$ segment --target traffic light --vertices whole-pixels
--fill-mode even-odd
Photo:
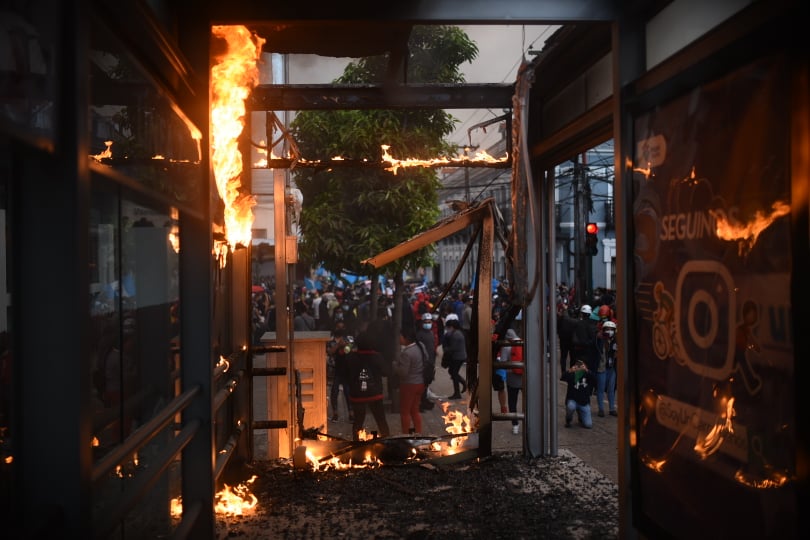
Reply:
[[[593,256],[598,253],[598,247],[597,249],[598,241],[598,225],[592,222],[586,223],[585,232],[585,253],[588,255]]]

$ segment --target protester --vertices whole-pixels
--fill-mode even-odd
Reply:
[[[452,381],[454,393],[448,398],[452,400],[462,398],[461,394],[467,391],[467,381],[459,374],[462,367],[467,361],[467,355],[465,339],[464,335],[460,328],[460,324],[457,316],[450,314],[445,320],[445,333],[442,339],[442,347],[443,351],[442,366],[447,368]]]
[[[508,407],[509,413],[516,413],[519,394],[523,387],[523,368],[513,368],[506,371],[506,384]],[[522,345],[508,346],[503,347],[501,351],[501,360],[505,362],[523,362],[523,346]],[[520,338],[514,329],[509,329],[506,333],[506,339],[512,342],[520,341]],[[520,432],[519,421],[513,418],[512,423],[512,433],[516,435]]]
[[[586,304],[581,307],[580,312],[580,317],[574,330],[572,343],[574,360],[582,360],[591,372],[595,372],[599,354],[596,343],[597,333],[597,326],[598,320],[591,317],[592,313],[592,307]]]
[[[598,319],[597,326],[597,330],[601,332],[602,327],[605,321],[610,321],[616,323],[617,321],[614,316],[613,310],[607,305],[601,305],[597,311]]]
[[[599,417],[604,417],[604,399],[606,393],[608,402],[610,416],[617,416],[616,405],[616,361],[617,357],[616,324],[612,321],[607,320],[603,324],[597,343],[597,347],[600,353],[596,374],[597,376],[596,397]]]
[[[588,429],[592,428],[592,419],[590,401],[595,383],[595,377],[588,369],[582,360],[576,360],[574,366],[566,371],[561,378],[567,383],[567,387],[565,399],[566,408],[565,417],[565,427],[570,427],[575,412],[577,413],[580,425]]]
[[[294,319],[294,332],[314,331],[316,328],[316,319],[309,313],[310,309],[304,301],[298,301],[294,307],[296,315]]]
[[[376,421],[378,434],[382,437],[388,437],[390,433],[383,404],[383,377],[386,372],[385,360],[379,352],[372,349],[372,341],[369,332],[364,332],[357,336],[356,342],[357,348],[346,355],[342,370],[349,387],[349,401],[352,407],[353,417],[352,434],[355,441],[360,439],[359,435],[364,426],[366,411],[370,410]]]
[[[506,389],[507,370],[503,368],[498,367],[498,364],[507,361],[504,356],[508,357],[510,347],[500,347],[494,357],[495,368],[492,379],[492,386],[497,395],[501,413],[508,412]],[[493,320],[493,332],[492,336],[493,342],[497,342],[500,336],[494,332],[495,325]]]
[[[330,402],[332,410],[332,414],[331,421],[339,421],[338,404],[338,396],[342,386],[350,423],[354,420],[352,409],[349,399],[349,385],[346,377],[345,362],[347,354],[352,351],[354,340],[347,332],[343,321],[338,321],[332,333],[331,339],[327,344],[327,362],[333,369],[333,378],[330,390]]]
[[[400,405],[399,410],[401,422],[402,434],[409,434],[412,428],[415,433],[422,433],[422,419],[419,409],[421,400],[425,389],[424,378],[424,368],[427,352],[417,340],[415,330],[411,327],[403,327],[400,332],[400,343],[402,350],[393,363],[394,370],[398,376],[400,392]]]
[[[421,323],[419,328],[416,332],[417,341],[424,346],[428,356],[428,364],[434,368],[429,375],[431,376],[425,378],[425,388],[420,403],[420,412],[433,409],[435,405],[429,396],[429,388],[433,380],[435,372],[435,364],[437,343],[435,337],[435,331],[431,313],[424,313],[421,317]]]
[[[474,350],[474,345],[472,342],[472,327],[474,323],[473,318],[474,315],[472,307],[474,299],[472,295],[469,295],[465,298],[463,307],[461,308],[462,312],[460,316],[460,327],[465,337],[465,344],[468,352]]]

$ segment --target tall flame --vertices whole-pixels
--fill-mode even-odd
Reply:
[[[220,25],[212,27],[213,36],[226,40],[227,52],[220,57],[211,74],[212,95],[211,101],[212,164],[218,192],[225,204],[224,218],[227,240],[232,249],[238,244],[249,245],[254,217],[252,209],[256,202],[252,195],[241,192],[242,155],[238,148],[238,139],[244,128],[246,111],[245,102],[250,92],[259,82],[259,72],[257,66],[263,44],[266,40],[254,35],[244,26],[231,26]]]

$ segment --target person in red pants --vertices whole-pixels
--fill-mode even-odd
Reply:
[[[399,379],[400,391],[400,415],[402,432],[406,434],[411,433],[411,427],[415,433],[422,433],[422,418],[419,410],[422,396],[425,388],[424,381],[424,368],[423,351],[417,342],[415,328],[405,325],[400,332],[400,342],[402,349],[398,357],[394,360],[393,367]]]

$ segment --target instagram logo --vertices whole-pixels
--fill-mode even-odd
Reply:
[[[724,380],[734,371],[735,317],[735,302],[733,280],[727,268],[722,264],[712,261],[688,261],[684,265],[678,277],[675,302],[676,308],[676,332],[678,362],[697,374],[717,380]]]

